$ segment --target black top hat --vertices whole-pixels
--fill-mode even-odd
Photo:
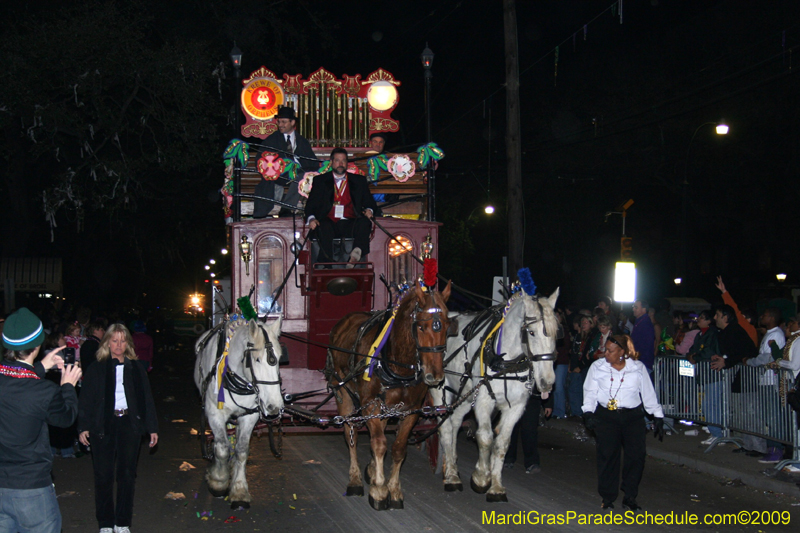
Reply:
[[[385,142],[387,139],[387,134],[383,132],[373,132],[369,137],[370,140],[377,137],[383,138]]]
[[[291,107],[284,106],[279,108],[276,119],[284,119],[297,120],[294,109]]]

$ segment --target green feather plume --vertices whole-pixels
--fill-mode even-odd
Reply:
[[[253,307],[248,297],[245,296],[238,298],[237,303],[241,311],[242,316],[248,321],[252,319],[257,319],[257,313]]]

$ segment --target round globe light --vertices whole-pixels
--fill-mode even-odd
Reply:
[[[386,111],[394,107],[397,103],[398,94],[394,85],[389,82],[384,80],[380,80],[371,84],[368,90],[367,97],[370,106],[377,111]]]

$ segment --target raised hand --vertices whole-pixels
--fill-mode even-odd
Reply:
[[[726,288],[721,276],[717,276],[717,281],[715,285],[723,294],[726,292]]]

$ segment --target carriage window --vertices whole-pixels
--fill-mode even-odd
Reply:
[[[277,237],[268,236],[259,242],[257,252],[257,287],[256,292],[258,315],[263,315],[267,313],[272,305],[272,294],[279,287],[282,280],[283,268],[283,244]],[[279,300],[272,310],[271,315],[281,314],[282,309]]]
[[[388,271],[388,278],[390,282],[400,284],[404,281],[413,282],[415,269],[414,260],[409,251],[414,252],[414,244],[408,237],[401,235],[395,235],[393,240],[388,241],[389,260]]]

